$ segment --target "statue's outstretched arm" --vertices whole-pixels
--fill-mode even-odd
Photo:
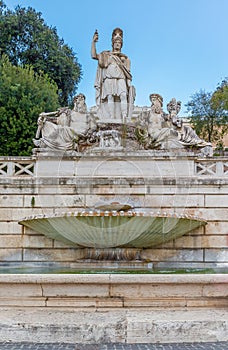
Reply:
[[[93,36],[91,48],[91,57],[94,59],[98,59],[98,57],[96,49],[96,43],[98,40],[98,31],[96,30]]]
[[[58,115],[58,111],[53,111],[55,112],[43,112],[39,114],[39,117],[43,117],[44,119],[44,117],[53,116],[57,116]]]

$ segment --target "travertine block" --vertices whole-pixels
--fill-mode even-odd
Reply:
[[[202,285],[193,285],[195,286],[183,284],[177,285],[173,284],[161,285],[157,284],[145,285],[137,285],[133,284],[131,285],[117,285],[119,286],[112,285],[110,289],[110,294],[115,297],[117,296],[126,298],[130,299],[143,298],[160,298],[187,297],[199,296],[202,295]]]
[[[153,261],[174,261],[178,262],[185,261],[202,261],[203,259],[203,250],[201,249],[150,249],[145,249],[147,250],[142,250],[141,255],[142,259],[147,259]]]
[[[26,298],[27,297],[14,298],[9,296],[9,298],[1,298],[0,296],[0,306],[3,307],[13,307],[11,308],[18,307],[45,307],[46,305],[46,298],[42,297],[38,297],[34,298],[29,296]]]
[[[32,195],[36,194],[37,189],[34,185],[34,182],[29,181],[29,179],[26,179],[26,186],[22,185],[8,185],[7,183],[7,185],[3,183],[2,178],[0,178],[1,194],[4,195],[12,195],[23,196],[24,194],[28,194]]]
[[[5,221],[15,221],[17,222],[21,220],[26,217],[32,216],[34,215],[53,214],[54,210],[50,208],[20,208],[20,210],[17,209],[19,208],[10,208],[6,209],[4,208],[0,210],[0,220]]]
[[[0,247],[3,248],[21,248],[23,247],[22,236],[20,235],[0,235]]]
[[[33,249],[27,248],[29,249],[24,249],[24,261],[58,261],[62,262],[67,261],[67,262],[71,261],[75,262],[76,260],[81,258],[84,256],[84,252],[80,249],[68,248],[70,249]]]
[[[181,195],[180,194],[166,195],[167,194],[161,195],[146,195],[145,198],[145,206],[154,208],[155,207],[172,207],[170,208],[180,207],[184,208],[185,207],[202,207],[204,204],[204,196],[202,195],[195,195],[189,194],[187,188],[185,194]]]
[[[22,261],[22,249],[19,248],[17,249],[1,248],[0,251],[0,261]]]
[[[8,283],[10,284],[0,284],[0,298],[17,297],[21,297],[23,298],[28,296],[35,297],[35,296],[42,297],[42,289],[40,285],[34,284],[14,284]]]
[[[215,205],[217,207],[224,207],[228,208],[228,196],[226,195],[222,195],[217,193],[213,195],[205,195],[205,207],[213,207],[214,209]]]
[[[207,184],[207,186],[199,180],[200,181],[200,185],[196,182],[197,183],[193,183],[186,181],[186,179],[182,181],[178,178],[176,178],[177,181],[172,183],[172,184],[167,185],[163,183],[163,179],[160,179],[160,184],[157,184],[156,186],[145,183],[147,186],[147,193],[150,194],[160,194],[167,195],[171,194],[178,195],[185,195],[185,193],[192,195],[218,194],[225,195],[223,194],[228,194],[228,186],[224,185],[218,189],[218,186],[213,184]]]
[[[95,206],[104,202],[109,202],[107,203],[113,202],[128,203],[134,207],[144,207],[145,205],[145,196],[141,195],[142,196],[132,195],[130,194],[132,193],[127,193],[124,195],[115,195],[117,194],[109,195],[85,195],[85,206],[89,208],[93,208]]]
[[[9,208],[14,207],[19,208],[23,207],[23,196],[21,195],[16,194],[14,195],[0,195],[0,208],[4,208],[2,207]]]
[[[183,159],[178,160],[166,159],[160,159],[156,160],[150,157],[122,157],[117,160],[115,158],[111,159],[109,155],[101,157],[94,157],[83,158],[78,162],[76,164],[76,176],[90,176],[95,177],[99,176],[128,177],[144,177],[153,176],[157,177],[168,176],[173,175],[173,177],[184,176],[188,177],[194,175],[194,161]]]
[[[205,249],[205,261],[207,262],[211,262],[216,261],[217,263],[222,262],[228,262],[228,249]]]
[[[123,301],[119,298],[105,298],[107,297],[95,298],[94,297],[84,298],[83,297],[75,298],[70,297],[64,298],[65,297],[60,298],[48,297],[47,302],[47,306],[50,307],[65,307],[86,308],[94,307],[99,308],[118,308],[123,307]]]
[[[210,208],[192,209],[188,209],[188,213],[191,215],[193,215],[209,221],[223,221],[227,220],[227,209],[223,208],[217,208],[215,202],[215,208]]]
[[[224,235],[228,234],[228,219],[228,215],[227,218],[224,219],[224,221],[220,221],[208,222],[206,226],[205,227],[205,234],[208,235]]]
[[[145,343],[170,342],[174,343],[181,342],[192,342],[192,339],[197,339],[198,342],[203,341],[216,341],[227,340],[227,329],[228,325],[227,320],[227,312],[211,309],[202,311],[202,309],[189,311],[169,310],[164,311],[160,310],[151,311],[149,316],[145,311],[144,318],[140,319],[136,314],[134,316],[128,315],[128,343]],[[158,313],[158,317],[154,315]]]
[[[182,298],[170,297],[169,299],[161,298],[155,298],[152,294],[152,298],[135,298],[137,299],[125,297],[124,300],[124,307],[127,308],[145,308],[150,307],[151,308],[158,307],[166,308],[179,307],[186,307],[187,302],[185,298],[180,299]]]
[[[186,300],[186,306],[190,308],[192,307],[203,308],[201,307],[214,308],[227,308],[228,304],[228,302],[227,298],[218,298],[220,299],[212,298],[207,298],[203,299],[196,299]]]
[[[63,207],[63,211],[65,209],[66,211],[67,207],[83,206],[84,204],[84,196],[82,195],[72,195],[74,194],[69,195],[61,194],[58,193],[58,189],[56,189],[56,194],[52,194],[48,195],[39,194],[35,196],[30,196],[28,195],[24,196],[24,207],[31,207],[33,202],[33,207],[36,208],[38,207],[43,208],[48,208]]]
[[[207,236],[203,237],[202,243],[202,247],[209,248],[228,248],[228,234],[224,235],[210,236]]]
[[[105,185],[99,185],[91,186],[89,189],[85,187],[83,188],[79,188],[80,193],[86,194],[101,195],[126,195],[124,194],[140,195],[147,194],[148,189],[147,188],[146,183],[143,187],[143,185],[137,186],[133,186],[126,182],[125,186],[123,185],[117,185],[119,186],[113,185],[109,186]]]
[[[108,297],[109,295],[109,287],[108,285],[92,284],[91,285],[79,284],[71,285],[73,284],[57,284],[53,285],[43,284],[42,288],[43,290],[43,296],[50,297],[55,297],[53,296],[62,297]]]
[[[68,159],[67,160],[60,156],[59,154],[59,157],[46,159],[44,158],[39,160],[36,165],[36,176],[48,176],[52,177],[71,176],[75,176],[75,163],[73,159],[72,160]]]
[[[219,235],[215,236],[185,236],[181,237],[174,241],[174,247],[177,248],[224,248],[228,247],[228,236],[226,235]]]
[[[37,308],[35,313],[34,309],[26,308],[23,310],[1,310],[0,331],[0,337],[1,341],[12,340],[17,343],[19,338],[21,342],[44,343],[73,343],[96,344],[122,342],[126,342],[126,329],[127,323],[126,316],[122,311],[117,313],[108,311],[97,312],[95,308],[84,310],[77,310],[77,312],[69,309],[49,308],[48,311],[44,308]]]
[[[22,226],[17,223],[19,222],[6,222],[2,221],[4,222],[0,222],[0,235],[9,234],[21,234],[22,232]]]
[[[42,184],[37,187],[36,195],[57,195],[55,194],[63,195],[78,195],[77,188],[75,185],[76,184],[57,184],[52,186],[48,185],[49,186]]]
[[[37,236],[35,235],[23,235],[22,240],[23,248],[52,248],[53,246],[53,240],[42,235]]]
[[[203,248],[202,241],[202,236],[189,236],[185,235],[185,236],[179,238],[174,241],[174,247],[177,248]]]
[[[222,297],[227,298],[227,308],[228,306],[228,275],[227,277],[227,283],[215,284],[208,284],[203,287],[203,296],[208,297]]]

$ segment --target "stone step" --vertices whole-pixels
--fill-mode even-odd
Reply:
[[[28,308],[1,308],[0,311],[1,316],[0,321],[0,341],[44,343],[81,343],[85,344],[104,343],[171,343],[191,342],[193,341],[202,342],[228,341],[228,309],[165,309],[159,308],[149,311],[146,309],[101,309],[91,308],[91,310],[68,308]]]

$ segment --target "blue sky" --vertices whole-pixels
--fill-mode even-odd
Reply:
[[[164,110],[166,110],[166,104],[174,97],[182,102],[181,115],[186,115],[186,104],[194,93],[202,89],[208,91],[214,91],[222,79],[228,76],[228,0],[124,0],[120,1],[98,0],[3,0],[7,6],[13,10],[17,4],[23,7],[30,6],[42,13],[42,17],[49,26],[55,26],[59,35],[73,50],[77,55],[79,62],[82,66],[83,76],[77,91],[85,94],[88,108],[95,105],[95,98],[94,83],[97,61],[91,59],[90,53],[91,41],[95,28],[99,33],[99,41],[97,45],[97,52],[111,49],[111,38],[112,30],[116,27],[122,28],[124,32],[124,44],[122,50],[131,60],[131,70],[133,77],[133,84],[136,88],[136,105],[143,106],[150,105],[149,94],[158,93],[164,97]]]

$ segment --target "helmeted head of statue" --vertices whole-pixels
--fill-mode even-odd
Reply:
[[[115,28],[112,33],[112,48],[115,42],[120,42],[121,44],[121,48],[123,44],[123,33],[122,29],[118,28]]]
[[[155,93],[151,93],[153,94],[150,94],[149,98],[153,105],[153,103],[156,99],[157,100],[160,102],[161,108],[163,105],[163,97],[159,94]]]

